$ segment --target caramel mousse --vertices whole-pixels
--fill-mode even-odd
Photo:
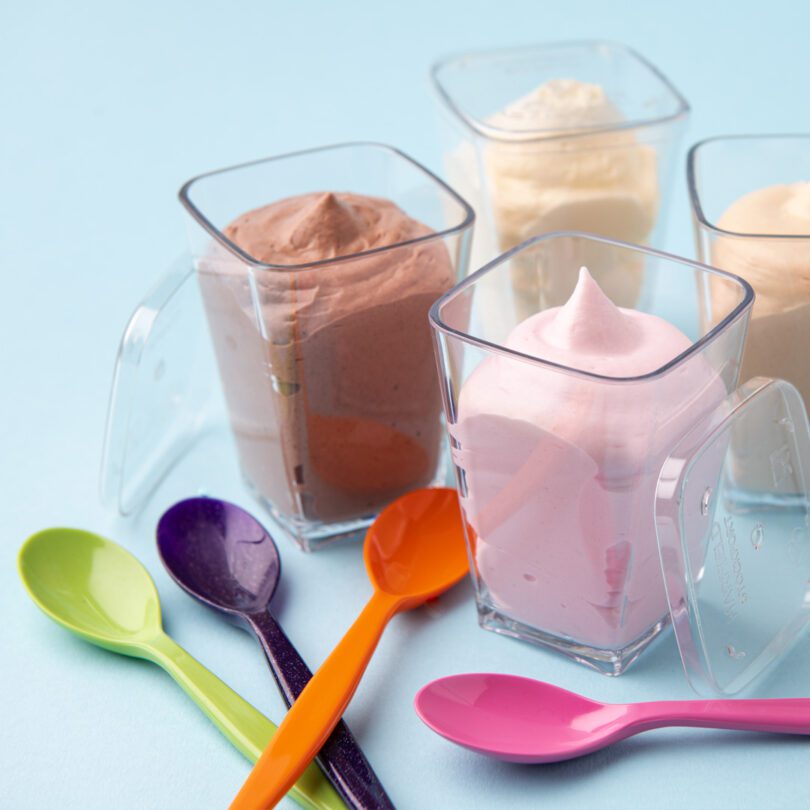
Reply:
[[[283,199],[240,215],[224,229],[224,236],[248,256],[242,261],[220,243],[199,264],[200,282],[243,471],[255,489],[280,515],[293,520],[332,522],[369,516],[405,490],[429,484],[436,474],[440,444],[440,402],[427,315],[431,303],[453,284],[453,265],[442,241],[429,238],[434,232],[385,199],[346,193],[322,192]]]
[[[732,234],[719,234],[712,245],[712,264],[744,278],[754,287],[756,295],[744,353],[741,379],[763,376],[787,379],[799,389],[806,403],[810,403],[810,364],[807,359],[807,347],[810,343],[810,182],[776,185],[755,190],[737,199],[717,221],[717,227]],[[715,305],[719,308],[727,305],[718,286]]]

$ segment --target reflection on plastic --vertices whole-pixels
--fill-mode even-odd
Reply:
[[[214,387],[216,379],[209,341],[205,331],[199,292],[190,258],[184,257],[177,261],[136,308],[125,329],[116,361],[106,427],[101,474],[101,495],[103,501],[124,516],[138,511],[172,467],[211,424],[219,396]]]

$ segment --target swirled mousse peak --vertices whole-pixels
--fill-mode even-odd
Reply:
[[[616,306],[601,289],[586,268],[581,267],[577,285],[570,298],[548,325],[545,332],[545,339],[550,343],[565,349],[590,353],[601,352],[623,352],[631,349],[639,338],[639,329],[634,320]]]
[[[607,95],[601,86],[572,79],[553,79],[539,86],[526,95],[512,102],[489,119],[491,124],[512,131],[528,130],[573,131],[581,128],[616,125],[622,122],[623,116]]]
[[[390,200],[342,192],[316,192],[283,199],[241,215],[224,230],[225,235],[253,258],[267,264],[296,265],[338,258],[397,244],[428,234],[429,228],[410,217]]]
[[[344,252],[358,239],[363,231],[363,223],[359,212],[350,203],[341,201],[334,193],[326,192],[307,202],[301,210],[294,228],[289,237],[291,245],[299,251],[312,250],[339,255]]]
[[[687,349],[691,343],[676,327],[653,315],[616,306],[591,276],[587,269],[582,267],[574,293],[563,306],[538,313],[519,324],[508,337],[507,346],[519,352],[580,370],[612,377],[633,377],[653,372]]]

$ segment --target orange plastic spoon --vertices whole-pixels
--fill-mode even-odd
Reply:
[[[414,491],[396,500],[382,512],[367,533],[364,548],[365,567],[374,587],[374,594],[358,618],[294,703],[231,806],[231,810],[265,810],[276,805],[314,757],[328,737],[349,703],[389,620],[398,612],[411,609],[438,595],[460,580],[468,569],[461,515],[455,489],[437,488]]]

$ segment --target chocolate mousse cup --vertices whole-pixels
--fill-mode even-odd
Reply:
[[[358,535],[388,502],[409,490],[443,481],[441,405],[428,321],[429,307],[465,273],[474,214],[462,198],[425,168],[391,146],[369,143],[350,143],[288,154],[205,174],[186,183],[179,195],[189,215],[189,239],[241,467],[247,485],[303,549],[312,550],[336,539]],[[267,233],[257,231],[256,216]]]
[[[659,531],[668,529],[656,522],[657,487],[677,443],[736,388],[745,333],[753,297],[750,286],[736,276],[656,251],[580,233],[556,233],[533,238],[482,268],[446,294],[431,309],[453,463],[456,471],[481,627],[548,647],[609,675],[620,675],[667,625],[670,616],[659,551]],[[534,269],[540,294],[535,314],[566,303],[575,289],[582,265],[605,274],[626,263],[629,253],[637,260],[652,293],[636,310],[663,319],[683,333],[685,349],[652,371],[636,377],[605,376],[569,365],[516,349],[512,331],[524,318],[510,264],[517,259]],[[688,559],[698,579],[706,552],[703,533],[691,531]],[[493,287],[512,304],[497,323],[483,317]],[[696,497],[683,506],[683,519],[689,528],[699,527],[705,505]],[[715,450],[705,455],[705,464],[713,464]]]

